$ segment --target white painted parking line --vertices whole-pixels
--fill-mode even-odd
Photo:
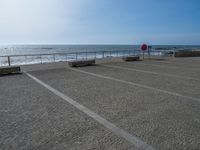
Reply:
[[[188,99],[200,102],[200,98],[198,98],[187,96],[177,93],[164,90],[159,89],[144,85],[128,81],[122,80],[108,76],[106,76],[102,75],[89,72],[77,69],[71,68],[66,68],[77,72],[79,72],[90,75],[101,78],[115,81],[120,82],[122,83],[131,85],[136,86],[142,88],[148,89],[150,90],[159,92],[175,96]]]
[[[170,74],[164,73],[160,73],[156,72],[148,71],[137,69],[125,67],[123,67],[112,65],[100,65],[103,66],[111,68],[114,68],[126,70],[139,72],[151,74],[157,75],[168,76],[166,77],[180,78],[190,80],[197,80],[199,79],[189,77],[181,76]]]
[[[181,69],[195,71],[200,71],[199,69],[187,68],[181,67],[171,66],[167,66],[154,64],[150,64],[143,62],[137,62],[137,64],[139,64],[151,66],[159,67],[164,68],[166,68],[173,69],[171,68],[176,69]],[[130,63],[132,62],[128,62],[126,63]],[[175,65],[175,64],[174,63],[174,65]]]
[[[111,131],[115,134],[120,137],[122,137],[141,150],[154,150],[154,148],[150,145],[147,144],[143,141],[137,137],[131,134],[116,126],[102,117],[100,116],[96,113],[84,106],[75,101],[66,95],[57,90],[50,86],[45,83],[32,75],[28,73],[26,73],[27,75],[28,76],[36,82],[44,87],[53,93],[69,103],[92,118]]]
[[[177,61],[159,61],[159,63],[164,64],[177,65],[175,64],[179,65],[183,65],[188,64],[186,65],[190,64],[188,62],[188,60],[183,62]],[[185,66],[181,66],[179,67],[183,67]],[[187,67],[188,67],[189,66],[187,66]]]

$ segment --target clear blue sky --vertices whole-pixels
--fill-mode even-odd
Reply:
[[[139,44],[144,42],[152,44],[193,44],[200,45],[200,0],[0,0],[0,44],[39,44],[43,43],[52,44]]]

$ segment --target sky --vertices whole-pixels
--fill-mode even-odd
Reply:
[[[200,0],[0,0],[0,44],[132,44],[137,44],[144,43],[166,45],[164,44],[185,45],[200,45]]]

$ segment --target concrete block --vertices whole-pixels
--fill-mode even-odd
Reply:
[[[92,60],[86,60],[72,61],[68,62],[68,65],[71,67],[78,67],[85,66],[94,65],[95,64],[95,60],[94,59]]]
[[[138,56],[129,56],[121,58],[125,61],[139,61],[140,57]]]
[[[20,73],[21,71],[20,66],[11,66],[7,67],[0,67],[0,75],[2,75],[14,73]]]
[[[200,57],[200,51],[177,51],[179,52],[175,52],[174,56],[177,57]]]

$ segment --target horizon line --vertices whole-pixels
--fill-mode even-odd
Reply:
[[[140,45],[145,43],[146,42],[142,43],[130,44],[126,44],[120,43],[122,44],[108,43],[110,44],[106,43],[108,44],[100,43],[101,44],[95,43],[70,43],[72,44],[68,43],[0,43],[0,45],[3,45],[1,46],[6,45],[131,45],[129,46],[134,45],[132,46],[136,45]],[[147,45],[153,45],[160,46],[158,45],[163,46],[163,45],[167,46],[174,46],[172,45],[177,46],[200,46],[200,44],[151,44],[147,42],[146,43]]]

